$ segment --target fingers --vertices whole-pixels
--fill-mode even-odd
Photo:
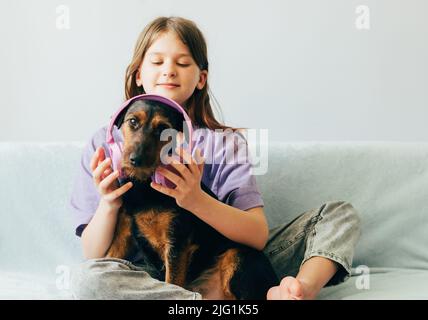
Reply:
[[[157,169],[159,173],[172,182],[177,186],[181,185],[181,184],[183,181],[183,179],[169,170],[168,170],[164,168],[160,167]]]
[[[187,179],[192,175],[195,174],[191,171],[190,167],[188,167],[184,164],[183,164],[181,160],[177,159],[177,157],[173,156],[170,165],[172,167],[179,173],[182,178]],[[161,169],[161,168],[163,167],[158,168]]]
[[[205,166],[205,160],[202,156],[201,154],[201,150],[197,148],[196,151],[195,156],[196,154],[196,162],[200,173],[203,174],[204,164]]]
[[[188,151],[182,148],[177,148],[175,151],[179,154],[181,158],[183,158],[185,164],[188,164],[188,167],[192,174],[198,173],[202,173],[205,160],[201,155],[201,153],[200,149],[196,148],[195,153],[195,158],[192,157],[188,152]],[[179,166],[174,166],[176,169],[180,171],[180,174],[183,170],[183,166],[181,170]],[[172,162],[172,164],[176,164],[176,162]]]
[[[195,152],[195,158],[193,158],[191,154],[185,149],[178,146],[175,150],[180,157],[172,156],[168,157],[168,163],[175,169],[180,173],[181,177],[187,180],[193,175],[202,176],[205,163],[205,159],[202,157],[200,148],[196,148]],[[177,185],[178,185],[173,179],[174,177],[171,178],[167,177],[169,179]]]
[[[99,160],[98,160],[99,162],[103,161],[106,157],[104,148],[102,147],[100,147],[96,150],[98,150],[98,154]]]
[[[100,147],[98,148],[97,148],[93,155],[91,159],[90,164],[91,171],[94,171],[98,165],[100,153],[101,151],[101,147]]]
[[[182,132],[178,132],[176,136],[176,141],[177,145],[181,145],[184,141],[184,136]]]
[[[162,193],[171,197],[172,197],[176,198],[178,193],[177,192],[175,189],[171,189],[167,187],[165,187],[159,184],[152,182],[150,184],[152,188]]]
[[[111,171],[110,163],[111,165],[111,159],[109,158],[107,158],[99,164],[93,171],[93,177],[94,183],[98,186],[103,178],[102,175],[107,169],[110,169]]]
[[[185,148],[181,147],[176,147],[175,151],[179,156],[179,160],[183,159],[183,161],[180,161],[180,163],[185,164],[187,164],[189,168],[192,173],[196,173],[196,171],[198,168],[197,164],[200,162],[196,161],[195,160],[189,152],[189,150]],[[200,149],[196,149],[196,153],[198,150]]]
[[[133,186],[132,182],[129,182],[119,188],[115,189],[116,190],[111,191],[112,187],[112,184],[116,183],[117,179],[119,176],[119,171],[117,170],[110,174],[104,179],[103,179],[99,185],[99,190],[100,194],[104,196],[104,199],[108,201],[112,201],[118,198],[124,194],[126,192]]]
[[[192,160],[191,156],[189,157],[187,152],[185,158],[183,154],[184,149],[182,146],[182,145],[184,142],[184,136],[182,132],[178,132],[176,136],[176,140],[177,146],[175,149],[175,150],[180,157],[179,161],[182,157],[184,161],[179,163],[189,164],[193,161],[190,160]]]
[[[104,171],[101,177],[101,181],[104,179],[113,172],[112,168],[110,167]]]
[[[184,160],[183,163],[183,164],[187,164],[190,166],[194,166],[195,162],[191,155],[189,154],[187,150],[181,147],[177,147],[175,150],[180,157],[181,158]]]
[[[99,192],[104,199],[109,202],[114,202],[130,189],[131,189],[133,185],[132,182],[129,182],[119,188],[115,188],[113,185],[117,183],[117,179],[119,176],[119,171],[117,170],[113,172],[111,165],[111,158],[106,158],[104,149],[101,147],[97,148],[92,157],[90,163],[90,167],[92,171],[93,180]]]
[[[108,201],[112,201],[120,197],[130,189],[131,189],[133,185],[132,182],[128,182],[119,188],[109,193],[105,196],[105,199]]]
[[[110,174],[100,182],[98,186],[101,194],[103,195],[107,193],[112,183],[114,183],[119,176],[119,172],[116,170]]]

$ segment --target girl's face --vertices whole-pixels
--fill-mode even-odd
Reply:
[[[174,32],[164,32],[157,38],[147,51],[136,75],[136,82],[138,86],[143,86],[144,90],[147,94],[157,94],[172,99],[184,107],[196,88],[202,89],[206,82],[208,72],[205,70],[201,71],[193,59],[188,48]]]

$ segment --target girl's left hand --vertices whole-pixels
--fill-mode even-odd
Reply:
[[[151,187],[160,192],[176,199],[176,203],[181,207],[192,212],[192,209],[204,193],[200,186],[203,173],[204,163],[205,161],[202,157],[199,149],[196,149],[197,162],[187,151],[180,147],[177,147],[175,151],[181,156],[179,161],[175,158],[170,164],[179,174],[179,175],[165,168],[161,167],[157,168],[158,172],[177,186],[174,189],[152,182]]]

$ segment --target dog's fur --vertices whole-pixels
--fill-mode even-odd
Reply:
[[[122,162],[122,169],[127,178],[122,183],[133,181],[133,187],[123,195],[123,204],[120,210],[114,238],[106,256],[125,259],[135,255],[136,251],[142,251],[144,269],[153,277],[200,293],[205,297],[209,297],[212,292],[216,292],[216,298],[233,299],[266,299],[266,294],[269,288],[278,284],[278,280],[268,259],[262,252],[230,240],[190,212],[178,206],[173,198],[156,191],[150,186],[151,176],[160,163],[160,153],[163,146],[171,141],[160,141],[160,134],[163,129],[172,128],[183,131],[183,116],[172,108],[159,102],[136,100],[118,117],[117,124],[122,130],[124,137],[124,148]],[[212,196],[217,197],[207,188],[201,183],[203,190]]]

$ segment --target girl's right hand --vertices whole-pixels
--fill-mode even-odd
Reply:
[[[96,187],[101,196],[101,201],[105,204],[112,209],[117,210],[122,206],[122,200],[121,196],[126,192],[132,187],[132,182],[129,182],[119,188],[117,178],[119,177],[119,173],[117,170],[113,172],[111,165],[111,158],[106,158],[103,147],[98,147],[95,152],[91,159],[90,165],[92,172],[93,180]]]

